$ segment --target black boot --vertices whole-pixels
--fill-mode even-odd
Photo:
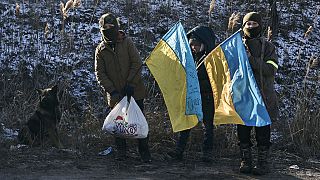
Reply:
[[[167,153],[172,159],[179,160],[183,160],[183,153],[186,147],[188,139],[190,133],[190,129],[186,129],[188,130],[181,131],[179,135],[180,135],[176,148],[176,149]]]
[[[240,167],[239,169],[240,173],[251,173],[252,169],[252,161],[251,146],[248,144],[240,144],[241,161]]]
[[[213,160],[213,126],[212,119],[209,120],[211,121],[205,120],[204,121],[205,126],[204,129],[204,140],[202,150],[202,158],[201,158],[203,162],[211,163]]]
[[[116,137],[115,140],[116,148],[117,146],[116,160],[121,161],[122,161],[126,160],[127,156],[126,158],[126,140],[121,138]]]
[[[265,146],[261,146],[263,147],[258,147],[258,160],[256,166],[253,168],[252,173],[255,175],[264,175],[270,172],[270,168],[268,160],[269,152],[269,147]]]
[[[149,138],[148,137],[143,139],[138,139],[138,149],[142,162],[146,163],[150,163],[152,161],[151,159],[151,155],[149,150],[148,141]]]
[[[201,158],[203,162],[211,163],[213,160],[213,134],[212,132],[209,136],[209,133],[206,133],[205,136],[205,138],[202,150],[202,156]]]

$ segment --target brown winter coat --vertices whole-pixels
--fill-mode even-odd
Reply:
[[[250,53],[248,53],[250,63],[257,83],[264,100],[268,112],[272,120],[276,120],[279,111],[278,108],[278,101],[274,86],[275,77],[278,67],[278,59],[275,50],[275,46],[270,42],[261,37],[262,38],[250,39],[244,39],[244,42],[248,49]]]
[[[141,76],[141,65],[142,63],[138,51],[135,46],[131,38],[127,37],[123,31],[119,31],[119,35],[114,50],[105,42],[103,40],[97,47],[95,53],[95,71],[96,77],[99,83],[105,91],[109,107],[113,107],[115,102],[111,97],[110,94],[112,91],[117,90],[123,97],[125,92],[121,92],[126,84],[127,83],[134,87],[134,94],[133,96],[135,100],[140,100],[144,98],[146,94],[144,85]]]

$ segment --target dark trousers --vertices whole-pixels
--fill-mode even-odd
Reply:
[[[149,136],[145,138],[143,138],[137,139],[138,143],[138,149],[140,154],[146,153],[149,154],[149,148],[148,144]],[[127,139],[123,138],[116,137],[115,139],[115,143],[118,149],[118,150],[123,151],[127,150],[126,149],[126,140]],[[144,109],[143,99],[141,100],[136,100],[136,102],[140,108],[143,113]]]
[[[255,138],[257,142],[257,147],[265,147],[269,148],[271,146],[270,137],[271,129],[270,125],[260,127],[256,127],[241,125],[237,125],[237,129],[238,137],[240,145],[249,145],[250,148],[253,145],[251,141],[251,131],[254,127],[255,131]]]
[[[203,119],[204,140],[203,145],[203,151],[209,152],[213,150],[213,130],[214,124],[213,126],[214,110],[214,105],[213,98],[212,94],[208,93],[210,94],[201,94],[202,101]],[[177,145],[177,150],[182,153],[185,149],[190,133],[191,129],[186,129],[188,130],[181,131],[179,134],[179,139]]]

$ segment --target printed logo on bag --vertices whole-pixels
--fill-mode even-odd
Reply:
[[[123,120],[125,119],[121,116],[117,116],[115,120]]]
[[[114,118],[115,125],[112,132],[115,134],[127,136],[137,136],[136,131],[137,133],[137,125],[135,124],[127,124],[129,123],[125,121],[124,117],[120,116],[117,116],[115,120]]]

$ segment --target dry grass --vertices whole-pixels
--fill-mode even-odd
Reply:
[[[302,155],[306,157],[314,156],[318,156],[318,151],[320,148],[320,121],[319,123],[320,115],[320,110],[319,98],[318,96],[320,87],[319,82],[319,74],[317,78],[317,74],[319,73],[319,67],[317,57],[311,56],[309,60],[301,58],[303,52],[301,47],[298,52],[298,61],[306,61],[305,74],[302,83],[296,83],[302,86],[295,86],[296,95],[294,99],[295,103],[295,111],[293,119],[290,121],[288,121],[289,128],[288,129],[288,135],[296,151],[297,151]],[[313,29],[310,25],[308,29],[304,34],[305,44],[308,43],[308,39]]]
[[[309,26],[307,30],[304,34],[304,38],[306,38],[310,35],[313,30],[313,27],[311,26]]]
[[[81,6],[81,0],[74,0],[73,5],[74,8],[77,8]]]
[[[320,127],[319,118],[320,120],[319,104],[314,100],[317,100],[315,89],[312,87],[308,87],[298,93],[297,100],[296,114],[294,118],[291,123],[291,131],[290,129],[291,134],[290,135],[296,149],[302,154],[307,157],[312,156],[317,156],[320,148]]]
[[[44,30],[45,39],[49,38],[48,37],[49,31],[49,25],[47,22],[45,27]]]
[[[239,19],[240,21],[240,13],[234,13],[236,12],[232,13],[230,17],[229,18],[227,30],[227,32],[232,32],[231,33],[231,34],[234,33],[234,29],[236,26],[236,25],[240,24]],[[227,37],[228,36],[230,35],[227,33]]]
[[[267,40],[270,41],[272,40],[272,34],[273,36],[272,32],[272,29],[269,25],[268,27],[267,34]]]
[[[64,4],[61,0],[60,5],[60,12],[63,18],[64,14]]]
[[[71,0],[67,1],[67,2],[62,10],[63,16],[65,19],[68,17],[68,13],[67,15],[69,9],[73,7],[73,0]]]
[[[310,68],[314,68],[315,69],[320,67],[320,65],[318,57],[312,56],[310,60],[310,65],[311,63]]]
[[[209,16],[210,16],[214,9],[216,4],[216,1],[215,0],[211,0],[208,12]]]
[[[62,2],[60,2],[60,11],[63,18],[64,19],[66,19],[68,16],[68,11],[72,8],[77,8],[81,6],[81,0],[70,0],[65,3],[67,4],[65,4]]]
[[[18,18],[20,14],[20,5],[17,3],[16,2],[15,14]]]

